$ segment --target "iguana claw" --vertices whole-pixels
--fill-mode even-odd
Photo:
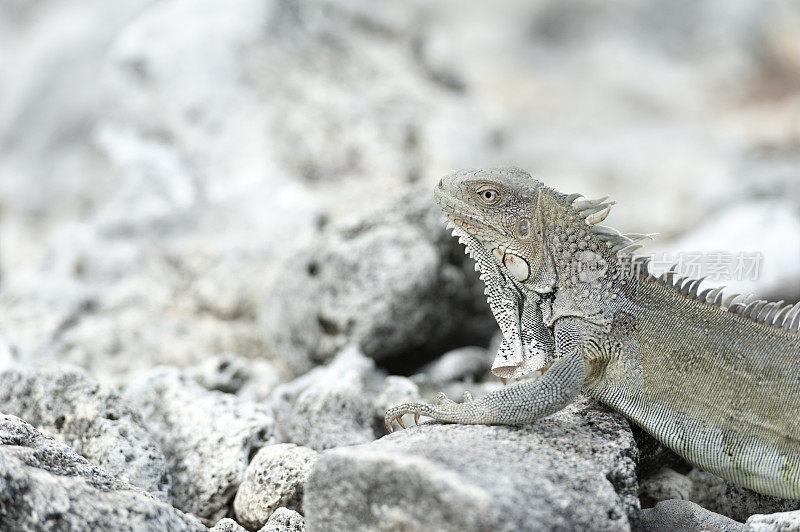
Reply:
[[[402,428],[406,428],[402,421],[402,416],[406,414],[414,414],[414,424],[418,424],[420,416],[429,417],[437,421],[453,423],[480,423],[485,413],[469,392],[464,392],[464,403],[456,403],[442,393],[437,394],[434,405],[419,403],[407,403],[391,408],[386,413],[385,420],[388,433],[393,432],[392,423],[396,421]]]

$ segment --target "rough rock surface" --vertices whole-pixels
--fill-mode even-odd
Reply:
[[[397,405],[410,402],[418,402],[423,401],[419,387],[415,382],[408,378],[399,376],[394,376],[390,375],[385,378],[382,388],[373,401],[373,408],[374,416],[378,426],[377,431],[379,437],[383,435],[385,430],[384,425],[385,414],[388,409]]]
[[[265,444],[275,443],[273,418],[269,410],[263,406],[243,401],[233,395],[207,390],[175,368],[161,368],[131,384],[124,390],[125,397],[140,409],[148,428],[163,449],[172,479],[170,494],[176,507],[212,520],[222,518],[228,512],[228,505],[243,477],[250,458],[255,451]]]
[[[421,368],[419,373],[412,377],[415,382],[445,383],[455,381],[477,380],[487,373],[487,368],[491,367],[492,361],[499,345],[492,350],[488,350],[484,347],[470,346],[458,348],[447,352],[437,359]]]
[[[102,469],[91,464],[67,446],[44,436],[30,425],[15,417],[0,414],[0,478],[4,479],[0,487],[0,530],[105,530],[128,531],[160,530],[201,532],[206,529],[199,521],[178,511],[143,491],[113,477]]]
[[[742,522],[746,521],[752,514],[765,514],[779,512],[786,512],[800,509],[800,501],[779,498],[761,494],[748,489],[732,484],[717,476],[694,468],[687,476],[692,481],[692,488],[690,500],[709,510]]]
[[[711,531],[718,532],[744,532],[746,529],[745,525],[727,517],[712,512],[692,502],[683,500],[666,500],[658,503],[655,507],[642,510],[641,514],[641,532],[661,532],[665,531],[680,532]]]
[[[385,377],[375,368],[374,360],[365,357],[355,346],[343,350],[327,365],[315,369],[289,383],[278,386],[270,400],[276,421],[275,426],[282,440],[304,445],[319,451],[342,445],[350,445],[369,442],[375,438],[375,407],[373,402],[379,393]]]
[[[426,424],[396,433],[371,444],[331,450],[320,457],[308,480],[304,502],[305,516],[310,529],[319,530],[521,530],[535,525],[544,529],[628,530],[637,523],[639,507],[635,471],[636,449],[626,420],[583,397],[568,409],[538,423],[520,428]]]
[[[274,511],[281,507],[301,512],[304,486],[313,465],[317,461],[318,453],[308,448],[290,444],[277,444],[261,448],[248,465],[244,478],[236,494],[233,505],[234,513],[238,522],[250,529],[255,530],[264,526]]]
[[[800,121],[800,4],[795,0],[710,0],[703,2],[560,0],[448,0],[443,2],[374,0],[114,0],[0,0],[0,337],[0,366],[65,363],[81,366],[102,384],[127,384],[160,364],[177,367],[207,388],[237,394],[230,402],[261,401],[274,393],[273,367],[285,382],[335,357],[345,342],[355,342],[390,375],[365,369],[363,381],[345,370],[353,391],[325,381],[290,393],[282,411],[300,415],[308,430],[285,418],[289,432],[324,449],[380,436],[380,409],[421,393],[427,401],[440,389],[457,398],[466,387],[477,396],[494,386],[477,378],[478,366],[460,375],[476,382],[411,383],[404,379],[447,350],[470,343],[484,345],[482,326],[494,328],[470,262],[441,226],[429,192],[437,179],[451,168],[517,163],[560,191],[611,196],[620,204],[607,223],[624,231],[660,232],[664,250],[764,251],[760,279],[747,281],[760,296],[797,301],[800,270]],[[218,480],[206,477],[221,457],[224,471],[244,470],[248,452],[213,454],[210,441],[227,443],[240,426],[212,407],[219,424],[201,417],[202,399],[169,406],[169,416],[154,416],[159,444],[170,443],[183,485],[201,486],[215,517],[225,506],[212,487],[238,483],[221,471]],[[689,471],[661,447],[641,445],[643,479],[665,464]],[[745,491],[742,515],[781,508]],[[719,494],[711,487],[708,504],[733,505],[728,486]],[[367,214],[387,201],[395,206],[381,217]],[[220,397],[190,385],[192,397]],[[232,447],[256,450],[243,439]],[[315,376],[336,381],[336,374],[321,372]]]
[[[400,360],[407,367],[430,359],[447,348],[468,343],[487,343],[497,326],[488,312],[482,285],[474,271],[474,262],[465,258],[463,248],[444,229],[439,208],[432,202],[430,190],[415,189],[387,203],[379,211],[330,230],[291,255],[279,269],[263,315],[265,330],[274,348],[295,372],[307,371],[311,364],[328,360],[347,344],[356,344],[367,356],[380,360]]]
[[[631,427],[639,452],[639,472],[640,480],[645,479],[657,473],[664,467],[678,468],[687,471],[692,468],[677,454],[634,423],[631,423]]]
[[[231,518],[223,518],[216,523],[215,526],[210,529],[210,532],[247,532],[247,530]]]
[[[230,354],[226,354],[208,358],[197,365],[186,370],[187,374],[207,389],[234,394],[247,401],[258,402],[266,400],[275,388],[281,381],[281,377],[275,366],[266,360],[252,359]]]
[[[114,476],[146,491],[169,503],[170,478],[165,459],[160,447],[148,432],[139,414],[113,391],[101,386],[80,369],[73,366],[35,369],[13,369],[0,373],[0,407],[5,413],[19,417],[60,440],[93,463],[103,468]]]
[[[792,511],[790,512],[782,512],[766,515],[758,514],[754,515],[747,519],[746,526],[747,532],[787,532],[800,530],[800,511]]]
[[[266,524],[259,532],[305,532],[305,521],[302,515],[292,510],[285,508],[278,508],[270,517]]]
[[[645,479],[640,482],[640,495],[643,506],[652,506],[659,502],[672,499],[685,500],[689,500],[692,489],[692,481],[686,476],[679,473],[668,467],[665,467],[657,473]]]
[[[0,335],[0,372],[13,367],[16,362],[16,358],[13,353],[8,343]]]

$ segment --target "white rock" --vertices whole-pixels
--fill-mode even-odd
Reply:
[[[345,349],[326,366],[319,367],[288,383],[277,387],[269,403],[273,409],[278,430],[282,440],[308,446],[319,451],[335,447],[372,441],[375,437],[375,408],[373,402],[381,387],[384,377],[375,367],[374,362],[365,356],[354,346]]]
[[[227,513],[229,502],[242,480],[251,454],[265,444],[276,443],[274,435],[274,422],[270,411],[264,406],[243,401],[233,395],[207,390],[174,368],[159,368],[128,386],[124,391],[124,396],[141,410],[145,423],[164,451],[173,482],[170,492],[176,507],[209,519],[219,519]]]
[[[399,376],[394,376],[390,375],[385,378],[382,389],[374,400],[375,417],[380,421],[384,419],[385,412],[390,408],[403,403],[414,402],[421,402],[421,397],[418,385],[408,378]]]
[[[688,473],[688,477],[692,482],[691,501],[709,510],[738,521],[744,521],[754,514],[768,514],[787,511],[800,510],[800,501],[779,498],[758,493],[731,483],[713,474],[695,469]]]
[[[207,530],[197,518],[182,513],[145,492],[108,474],[105,470],[90,463],[69,447],[47,437],[19,418],[0,414],[0,478],[4,478],[0,490],[0,530],[167,530],[179,532],[201,532]]]
[[[122,480],[149,492],[163,501],[170,502],[169,491],[171,482],[164,454],[159,444],[148,431],[140,413],[123,400],[115,390],[97,383],[83,370],[72,367],[59,366],[47,368],[14,368],[0,373],[0,411],[20,417],[40,429],[52,435],[92,462]]]
[[[695,277],[710,275],[709,279],[703,284],[704,288],[727,285],[726,293],[781,293],[792,292],[791,286],[795,279],[800,278],[800,218],[794,205],[789,200],[761,200],[732,205],[672,242],[661,244],[654,256],[657,262],[652,264],[653,272],[658,276],[669,268],[672,263],[678,263],[678,272]]]
[[[699,530],[704,530],[726,532],[744,532],[746,528],[743,524],[724,516],[710,511],[692,502],[684,500],[666,500],[658,503],[655,507],[642,510],[641,515],[641,531],[646,532],[659,532],[663,531],[686,532],[693,532]]]
[[[746,522],[746,530],[749,532],[758,532],[793,531],[800,530],[800,511],[792,511],[788,512],[782,512],[770,514],[757,514],[748,518]]]
[[[679,473],[668,467],[664,467],[655,474],[642,481],[640,485],[640,495],[643,499],[647,499],[651,504],[671,499],[689,500],[692,487],[692,481],[686,476]]]
[[[264,526],[275,511],[281,507],[301,512],[304,485],[313,465],[317,461],[318,453],[310,449],[292,444],[278,444],[264,447],[258,452],[248,466],[243,480],[234,499],[233,508],[237,521],[250,529],[258,529]]]
[[[457,380],[462,381],[470,379],[477,380],[477,378],[486,373],[494,357],[494,353],[490,354],[485,347],[468,346],[449,351],[434,361],[422,368],[420,377],[425,377],[435,383],[444,383]]]
[[[247,530],[231,518],[223,518],[216,523],[214,527],[210,529],[210,532],[247,532]]]
[[[235,394],[244,400],[254,402],[261,402],[267,399],[274,389],[281,381],[280,374],[273,364],[265,360],[246,358],[230,354],[226,354],[208,358],[198,365],[187,369],[187,374],[207,389]]]
[[[285,508],[278,508],[270,517],[266,524],[259,532],[305,532],[305,521],[302,515],[292,510]]]

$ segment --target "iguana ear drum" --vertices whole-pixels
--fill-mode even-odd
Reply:
[[[503,263],[509,271],[518,281],[523,282],[527,281],[530,275],[530,267],[527,261],[523,258],[517,255],[506,252],[503,258]]]

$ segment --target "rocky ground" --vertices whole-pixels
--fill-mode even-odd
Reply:
[[[430,192],[438,177],[456,167],[518,164],[561,191],[612,195],[619,203],[608,224],[627,230],[663,234],[648,250],[696,275],[691,258],[722,250],[759,258],[757,273],[710,280],[777,299],[800,299],[800,7],[789,1],[692,2],[480,1],[254,0],[10,1],[0,5],[0,530],[503,530],[800,530],[800,503],[761,496],[694,469],[603,406],[586,398],[536,425],[519,428],[448,426],[428,423],[386,436],[382,419],[385,408],[404,401],[491,391],[501,385],[488,373],[497,334],[472,263],[444,229]]]

